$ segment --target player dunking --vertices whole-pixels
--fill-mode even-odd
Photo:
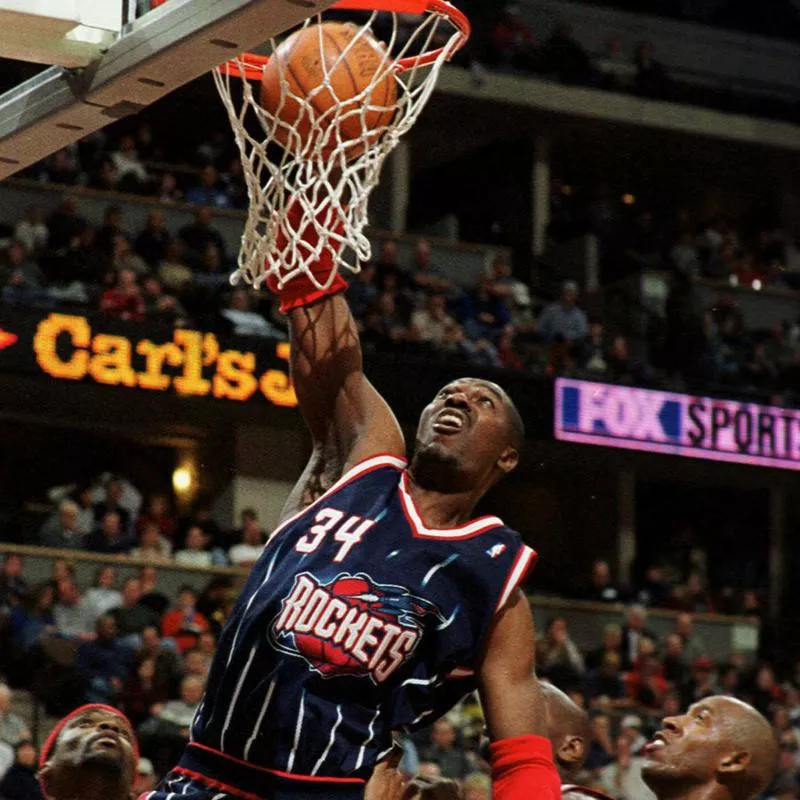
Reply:
[[[429,725],[468,692],[479,688],[492,740],[496,800],[528,795],[532,785],[542,784],[538,797],[559,796],[549,741],[536,735],[545,732],[541,692],[533,672],[534,633],[530,608],[518,587],[536,556],[498,517],[472,518],[474,506],[487,490],[516,466],[525,434],[518,412],[504,391],[486,380],[462,379],[447,385],[421,413],[412,465],[407,467],[403,437],[393,413],[364,376],[358,331],[341,292],[347,284],[338,275],[328,290],[317,290],[306,277],[291,281],[281,292],[282,308],[288,313],[292,348],[292,373],[300,407],[314,440],[312,457],[288,502],[283,519],[256,564],[221,639],[186,751],[161,790],[147,796],[149,800],[178,796],[201,798],[361,798],[365,780],[392,746],[392,731]]]

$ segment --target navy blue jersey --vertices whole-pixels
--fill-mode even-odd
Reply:
[[[456,529],[434,530],[424,527],[408,491],[405,460],[379,455],[354,467],[317,501],[279,526],[254,567],[220,640],[203,699],[192,727],[190,750],[196,759],[204,752],[216,763],[222,753],[233,763],[245,762],[259,771],[311,781],[362,782],[391,747],[391,732],[428,725],[476,687],[474,670],[493,618],[532,565],[536,554],[496,517],[482,517]]]

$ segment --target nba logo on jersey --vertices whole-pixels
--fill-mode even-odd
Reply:
[[[271,630],[273,643],[280,651],[304,658],[311,668],[324,677],[346,676],[369,677],[376,683],[382,683],[412,655],[422,635],[424,618],[430,614],[441,620],[440,610],[430,601],[411,595],[405,587],[378,583],[364,573],[353,575],[342,573],[326,583],[322,583],[312,573],[305,572],[296,576],[292,589],[282,602],[280,612],[272,623]]]

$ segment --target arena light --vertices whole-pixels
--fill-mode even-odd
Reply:
[[[172,477],[173,487],[177,494],[185,494],[191,489],[192,483],[192,473],[187,467],[182,466],[175,469]]]
[[[634,194],[627,193],[622,196],[622,200],[623,204],[630,206],[636,204],[636,198]]]

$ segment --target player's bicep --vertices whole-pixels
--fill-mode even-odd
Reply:
[[[535,632],[533,618],[528,601],[523,592],[517,589],[505,607],[497,614],[486,642],[478,676],[481,697],[489,733],[493,741],[527,735],[546,735],[546,725],[544,699],[535,674]]]

